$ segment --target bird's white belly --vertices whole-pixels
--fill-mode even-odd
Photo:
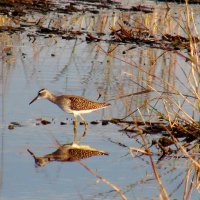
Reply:
[[[75,115],[85,114],[90,113],[94,111],[98,110],[100,109],[92,109],[90,110],[83,110],[77,111],[73,111],[71,112]]]
[[[65,107],[58,105],[60,109],[61,109],[65,112],[70,113],[68,114],[73,114],[73,109],[72,111],[69,107],[65,106]]]
[[[73,114],[77,116],[83,114],[85,114],[90,113],[94,111],[99,110],[99,108],[97,109],[83,110],[73,110],[66,106],[60,106],[58,105],[63,111],[69,113],[69,114]],[[102,109],[101,107],[100,109]]]

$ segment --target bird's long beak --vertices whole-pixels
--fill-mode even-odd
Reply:
[[[99,92],[99,95],[97,99],[98,102],[99,98],[102,96]]]
[[[31,104],[38,99],[39,95],[35,97],[29,104],[30,105]]]

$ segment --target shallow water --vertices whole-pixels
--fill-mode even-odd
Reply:
[[[181,69],[177,65],[187,66],[186,61],[170,51],[160,58],[152,68],[152,64],[163,51],[159,49],[153,49],[145,45],[135,45],[134,49],[127,51],[132,45],[117,44],[105,42],[86,42],[84,34],[75,39],[66,40],[56,35],[36,35],[35,40],[27,35],[34,33],[38,27],[27,27],[25,32],[10,34],[6,32],[1,33],[1,45],[2,57],[0,61],[1,70],[0,75],[0,108],[1,152],[0,156],[1,164],[0,195],[1,199],[56,199],[60,200],[67,199],[121,199],[120,195],[115,192],[110,187],[93,176],[81,166],[78,162],[70,163],[53,162],[41,168],[36,168],[33,159],[27,151],[29,149],[39,156],[52,152],[58,147],[58,143],[63,144],[73,142],[73,116],[66,114],[48,101],[40,100],[29,106],[29,102],[36,96],[39,89],[46,88],[57,94],[65,93],[83,96],[96,101],[100,92],[102,96],[99,101],[106,101],[127,94],[140,91],[148,86],[144,82],[148,81],[149,85],[157,89],[166,90],[170,89],[169,84],[165,84],[158,79],[154,80],[149,74],[155,74],[183,92],[189,93],[177,80],[178,76],[184,83],[186,79]],[[101,156],[89,158],[83,161],[88,167],[92,169],[99,175],[107,179],[112,183],[120,187],[128,199],[158,199],[159,191],[158,184],[153,173],[151,164],[148,156],[132,157],[127,148],[119,145],[120,143],[130,147],[143,148],[141,139],[139,135],[133,135],[130,139],[125,132],[118,131],[123,128],[112,124],[102,126],[101,122],[97,125],[89,124],[89,129],[85,137],[81,140],[81,144],[86,144],[98,149],[109,152],[110,156]],[[104,10],[98,14],[89,13],[68,15],[51,13],[44,16],[43,27],[50,19],[54,19],[54,25],[58,27],[59,19],[63,29],[71,27],[76,30],[86,30],[92,32],[109,32],[109,26],[117,20],[129,19],[132,24],[142,18],[148,23],[153,23],[149,18],[159,15],[159,8],[152,14],[134,13]],[[157,164],[157,170],[168,192],[174,198],[182,198],[184,187],[181,183],[189,164],[188,160],[169,158]],[[155,93],[146,94],[111,101],[112,106],[108,108],[85,116],[88,122],[96,120],[125,117],[148,100],[155,97]],[[40,117],[50,121],[51,125],[35,125]],[[17,127],[12,130],[7,129],[10,122],[19,122],[23,127]],[[142,114],[148,120],[155,118],[149,115],[150,109],[141,109]],[[41,17],[42,13],[29,16],[32,21]],[[198,199],[198,194],[196,190],[192,193],[192,199]],[[157,106],[161,112],[165,110],[162,104],[158,102]],[[185,109],[188,113],[192,113],[191,107],[185,104]],[[147,135],[145,140],[150,143],[154,136]],[[78,130],[78,137],[83,131],[83,126],[79,125]],[[167,29],[172,29],[177,26],[172,23]],[[67,125],[60,126],[60,122],[67,121]],[[185,6],[173,4],[182,10]],[[158,157],[154,154],[153,159],[157,161]],[[154,146],[151,151],[156,152],[157,150]],[[4,24],[9,23],[4,18]],[[140,113],[134,114],[140,118]],[[200,9],[197,5],[194,10]],[[155,5],[150,1],[146,3]],[[199,14],[194,11],[197,18]],[[108,54],[107,51],[115,49]],[[159,4],[160,8],[164,4]],[[61,23],[66,20],[66,24]]]

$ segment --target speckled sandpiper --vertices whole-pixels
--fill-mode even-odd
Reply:
[[[80,96],[70,95],[63,95],[57,96],[51,93],[49,90],[45,89],[41,89],[38,93],[38,95],[28,104],[30,105],[31,104],[38,99],[47,99],[58,106],[59,107],[64,111],[66,112],[74,115],[74,142],[76,142],[76,132],[78,121],[77,119],[78,117],[79,116],[85,125],[85,130],[83,135],[85,135],[88,125],[86,121],[83,117],[82,114],[86,114],[94,111],[108,107],[108,106],[112,104],[105,102],[98,102],[92,101]]]
[[[71,162],[80,160],[94,156],[107,155],[109,155],[109,153],[101,150],[98,150],[89,146],[85,145],[79,145],[72,143],[74,144],[68,144],[60,145],[60,146],[57,150],[52,153],[42,156],[37,156],[28,149],[27,150],[33,157],[35,160],[36,167],[37,166],[43,166],[52,161],[67,162]]]

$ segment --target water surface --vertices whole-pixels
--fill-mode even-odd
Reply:
[[[184,73],[189,65],[184,59],[173,52],[165,52],[164,56],[158,57],[165,51],[140,44],[120,44],[105,42],[89,42],[85,40],[87,32],[94,33],[105,33],[105,38],[109,36],[111,26],[116,26],[123,21],[127,21],[132,25],[136,26],[143,22],[147,25],[155,23],[155,32],[162,34],[173,31],[182,34],[183,30],[179,29],[176,20],[162,16],[163,4],[155,5],[152,1],[145,4],[155,6],[156,10],[151,14],[145,14],[141,12],[126,12],[118,10],[102,10],[97,14],[89,13],[58,14],[51,12],[44,15],[34,12],[25,16],[26,20],[35,21],[42,17],[41,27],[46,27],[51,20],[50,26],[62,29],[84,30],[86,33],[73,39],[67,40],[56,34],[40,34],[36,32],[38,27],[27,27],[24,31],[11,34],[7,32],[0,33],[1,41],[0,46],[2,54],[0,64],[1,68],[0,77],[0,108],[1,152],[0,156],[1,164],[1,182],[0,193],[1,199],[59,199],[121,199],[120,195],[115,192],[110,187],[93,176],[78,163],[65,163],[53,162],[43,168],[36,168],[32,157],[28,154],[27,149],[31,149],[35,154],[42,155],[53,151],[58,147],[58,143],[63,144],[73,142],[73,116],[65,113],[49,102],[44,100],[40,100],[29,106],[29,102],[35,97],[41,88],[47,88],[58,95],[62,93],[80,95],[96,101],[100,91],[102,95],[99,101],[106,101],[113,99],[111,107],[85,116],[88,122],[99,120],[99,125],[90,125],[86,137],[82,138],[81,143],[109,152],[110,156],[102,156],[89,158],[83,161],[88,167],[92,169],[99,175],[107,179],[112,183],[120,187],[128,199],[158,199],[159,189],[148,156],[134,157],[130,154],[127,147],[143,148],[141,137],[133,134],[130,139],[125,132],[119,130],[124,128],[110,123],[102,127],[100,119],[123,118],[146,102],[160,95],[159,93],[151,93],[119,99],[117,97],[144,90],[149,86],[157,90],[168,91],[173,87],[187,94],[189,90],[180,83],[187,81]],[[182,183],[189,163],[187,159],[179,159],[169,158],[157,164],[157,170],[168,192],[172,198],[182,198],[184,187]],[[182,18],[185,9],[184,5],[171,4],[175,7],[166,16],[174,15],[175,19]],[[150,115],[150,108],[145,107],[130,117],[141,118],[142,115],[147,120],[155,120],[154,115]],[[165,109],[162,103],[152,100],[151,103],[165,113]],[[8,126],[12,122],[17,122],[23,126],[9,130]],[[50,121],[50,125],[37,125],[40,118]],[[5,16],[1,16],[3,25],[11,24],[10,20]],[[199,5],[194,7],[194,17],[199,18]],[[189,114],[193,113],[190,105],[186,104],[184,108]],[[152,139],[157,136],[146,135],[146,140],[150,145]],[[80,136],[84,128],[81,124],[78,128],[78,135]],[[196,190],[192,194],[192,199],[198,199],[198,194]],[[60,122],[67,121],[67,125],[60,126]],[[157,161],[158,157],[154,154],[153,159]],[[154,146],[151,151],[158,152]],[[159,78],[154,79],[154,74]],[[198,118],[198,113],[193,114]],[[199,31],[199,23],[196,27]],[[123,147],[119,143],[128,146]],[[179,13],[175,12],[179,8]],[[181,78],[181,82],[176,80]]]

